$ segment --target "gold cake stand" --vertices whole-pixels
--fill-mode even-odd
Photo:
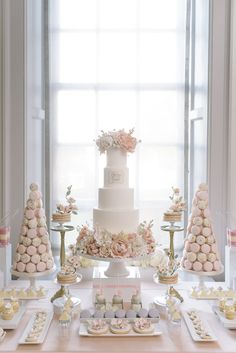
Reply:
[[[59,232],[60,234],[60,266],[62,267],[65,263],[65,237],[66,233],[74,230],[75,229],[74,226],[66,225],[65,225],[62,223],[58,224],[60,225],[56,225],[50,228],[52,231]],[[64,296],[68,297],[70,295],[69,292],[68,286],[64,285],[61,285],[60,289],[55,293],[51,299],[51,301],[52,303],[55,299],[60,298]]]

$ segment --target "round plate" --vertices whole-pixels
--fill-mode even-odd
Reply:
[[[136,257],[130,258],[132,257],[126,258],[128,257],[118,258],[106,258],[85,254],[78,252],[78,255],[82,257],[97,261],[112,262],[123,262],[143,260],[144,258],[144,260],[150,257],[155,255],[155,253],[147,254],[142,256]]]
[[[214,271],[210,272],[200,271],[186,270],[185,268],[181,267],[180,268],[181,270],[185,272],[190,273],[197,276],[208,276],[208,277],[212,276],[216,276],[222,274],[224,270],[224,266],[222,265],[221,265],[221,269],[218,271]]]
[[[74,226],[66,225],[57,225],[59,226],[54,226],[50,228],[52,231],[56,231],[60,232],[62,231],[67,232],[72,231],[76,228]]]
[[[46,276],[55,272],[56,268],[55,264],[50,270],[48,270],[41,272],[30,273],[26,272],[19,272],[15,270],[11,269],[11,271],[12,275],[13,275],[20,278],[35,278],[43,276]]]

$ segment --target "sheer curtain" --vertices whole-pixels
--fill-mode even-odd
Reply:
[[[179,186],[184,193],[184,151],[186,144],[184,138],[185,70],[186,0],[49,0],[49,39],[50,75],[50,106],[52,155],[51,178],[52,191],[51,210],[55,209],[56,202],[63,201],[67,185],[73,184],[73,195],[78,199],[79,214],[73,218],[74,225],[92,221],[92,210],[97,204],[97,188],[103,184],[103,169],[105,162],[104,156],[100,157],[93,141],[101,130],[117,128],[135,128],[135,135],[143,141],[136,152],[128,158],[130,173],[130,186],[135,188],[136,206],[140,208],[140,220],[153,219],[155,223],[154,232],[161,243],[168,239],[161,234],[160,227],[163,213],[169,205],[168,197],[172,186]],[[75,232],[67,238],[69,244],[75,237]]]

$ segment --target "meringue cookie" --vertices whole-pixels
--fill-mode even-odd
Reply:
[[[49,243],[49,239],[47,235],[43,235],[45,236],[42,236],[42,243],[46,245]]]
[[[53,266],[54,263],[52,259],[50,259],[46,262],[46,266],[49,271]]]
[[[46,262],[50,259],[50,255],[47,253],[43,253],[41,256],[41,260],[44,262]]]
[[[203,218],[199,216],[193,218],[193,223],[194,225],[201,226],[203,223]]]
[[[27,247],[32,244],[30,243],[32,242],[30,238],[26,237],[24,237],[23,241],[23,245]]]
[[[18,253],[16,253],[15,256],[15,261],[18,262],[20,261],[21,257],[22,256]]]
[[[30,220],[29,219],[28,224],[29,228],[34,228],[32,229],[37,228],[37,222],[36,218],[34,218]]]
[[[209,244],[213,244],[215,241],[214,237],[215,236],[211,235],[207,237],[206,242]]]
[[[30,262],[30,256],[29,255],[25,253],[26,254],[21,255],[21,261],[25,264],[29,262]]]
[[[30,199],[28,199],[27,202],[27,208],[30,209],[35,210],[36,209],[36,205],[35,201],[34,201]]]
[[[35,237],[32,241],[32,245],[36,247],[38,247],[41,243],[41,238],[37,237]]]
[[[41,227],[45,227],[46,225],[46,223],[45,218],[41,217],[43,218],[39,218],[38,221],[38,226]]]
[[[210,254],[207,254],[207,257],[208,261],[213,262],[215,261],[217,257],[216,258],[216,254],[212,253],[208,253]]]
[[[209,218],[204,218],[203,223],[204,226],[206,227],[210,227],[211,226],[211,222]]]
[[[22,255],[23,254],[25,253],[26,249],[26,247],[24,245],[20,244],[17,248],[17,252]]]
[[[39,254],[35,254],[31,256],[31,259],[32,263],[37,264],[40,262],[40,255]]]

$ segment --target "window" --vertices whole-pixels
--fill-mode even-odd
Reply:
[[[188,182],[188,145],[189,141],[186,102],[188,98],[188,83],[186,79],[189,34],[185,31],[189,20],[189,0],[50,0],[49,16],[50,99],[52,158],[51,175],[52,193],[51,208],[55,209],[55,204],[63,199],[67,184],[73,184],[73,194],[77,196],[80,213],[74,220],[77,225],[92,220],[92,210],[97,204],[97,188],[103,184],[103,168],[105,164],[105,158],[99,154],[93,141],[101,130],[117,128],[135,128],[135,133],[142,141],[137,152],[129,157],[130,177],[130,186],[135,188],[136,196],[136,204],[140,209],[140,220],[155,220],[155,233],[162,242],[160,228],[163,213],[169,205],[168,197],[171,186],[178,186],[188,196]],[[194,135],[201,136],[201,132],[196,130]],[[72,240],[73,235],[67,238],[69,244]]]

